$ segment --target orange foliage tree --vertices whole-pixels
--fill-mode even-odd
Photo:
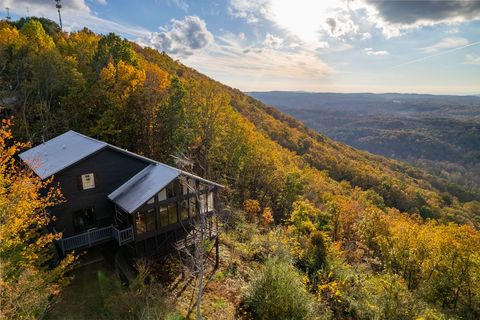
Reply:
[[[13,141],[11,130],[12,122],[8,120],[2,120],[0,128],[0,256],[1,263],[0,276],[1,299],[0,310],[0,319],[38,319],[48,306],[51,296],[59,293],[60,286],[64,283],[64,275],[76,259],[70,255],[55,267],[51,267],[53,259],[53,242],[61,235],[56,235],[45,232],[47,225],[52,221],[46,209],[61,201],[61,194],[58,188],[54,188],[50,186],[51,181],[42,181],[29,170],[19,165],[14,156],[27,145]]]

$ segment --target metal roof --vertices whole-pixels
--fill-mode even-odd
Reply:
[[[132,213],[151,198],[181,174],[180,170],[159,163],[155,163],[148,166],[133,177],[109,195],[108,198],[128,213]]]
[[[22,153],[19,156],[42,180],[54,174],[55,174],[73,164],[94,153],[107,146],[108,144],[85,136],[73,131],[69,131],[37,146]]]

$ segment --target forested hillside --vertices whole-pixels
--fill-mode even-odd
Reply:
[[[254,92],[250,95],[302,121],[308,126],[325,134],[333,139],[344,142],[354,147],[374,153],[406,161],[425,168],[434,174],[458,184],[463,184],[473,192],[479,193],[480,181],[480,160],[479,156],[480,134],[480,96],[462,96],[403,94],[356,94],[289,92]]]
[[[448,316],[472,319],[480,317],[480,235],[477,230],[480,223],[480,195],[402,163],[356,150],[306,127],[298,121],[234,89],[221,84],[170,58],[167,54],[124,40],[113,34],[101,36],[86,29],[68,34],[59,32],[58,27],[50,21],[30,19],[10,23],[0,22],[0,85],[2,118],[13,117],[15,138],[36,144],[72,129],[161,161],[175,165],[175,158],[188,159],[194,172],[225,185],[223,200],[231,218],[226,228],[226,262],[236,251],[242,261],[234,267],[266,270],[257,276],[248,292],[243,293],[240,286],[234,296],[246,296],[242,301],[229,301],[236,309],[242,307],[248,316],[260,319],[287,319],[289,310],[276,315],[267,304],[282,305],[261,294],[262,281],[271,284],[277,273],[292,277],[289,290],[280,286],[273,288],[280,298],[282,294],[309,301],[305,308],[296,310],[294,318],[377,319],[443,319]],[[228,265],[232,283],[245,271],[234,272]]]

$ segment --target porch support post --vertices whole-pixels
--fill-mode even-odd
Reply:
[[[218,269],[219,267],[219,238],[218,233],[215,239],[215,249],[216,253],[215,262],[215,269]]]

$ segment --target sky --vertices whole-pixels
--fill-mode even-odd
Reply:
[[[74,31],[86,27],[98,33],[114,32],[132,41],[164,51],[184,64],[230,86],[245,91],[265,91],[276,90],[330,92],[407,92],[411,93],[480,94],[480,1],[441,1],[311,0],[251,0],[197,1],[177,0],[62,0],[62,17],[65,31]],[[8,6],[13,19],[23,16],[41,16],[59,21],[54,0],[0,0],[1,11]]]

